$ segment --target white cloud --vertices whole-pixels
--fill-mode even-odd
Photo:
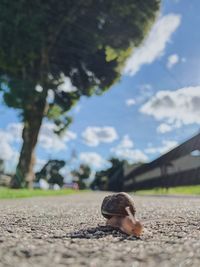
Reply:
[[[67,92],[73,92],[77,91],[77,88],[72,85],[70,78],[66,76],[62,73],[60,77],[60,82],[62,83],[58,86],[58,90],[60,91]]]
[[[128,135],[125,135],[122,139],[120,143],[115,147],[111,149],[111,152],[115,154],[114,155],[118,157],[118,158],[125,159],[130,163],[139,162],[143,162],[148,160],[147,156],[140,150],[138,149],[133,149],[134,145],[133,141],[132,141]]]
[[[0,150],[1,152],[0,159],[7,161],[12,160],[14,161],[14,159],[18,158],[18,154],[16,150],[13,147],[14,138],[12,134],[7,131],[7,129],[5,130],[0,130]]]
[[[22,138],[22,133],[23,127],[22,123],[11,123],[7,125],[6,130],[7,130],[9,134],[11,139],[12,139],[12,142],[21,142]]]
[[[107,126],[103,127],[87,127],[85,131],[82,134],[83,139],[85,143],[89,146],[97,146],[101,143],[110,143],[114,141],[118,138],[117,132],[116,132],[115,128]]]
[[[178,55],[177,54],[173,54],[169,56],[167,62],[167,68],[170,69],[180,61],[178,60],[180,60]]]
[[[1,159],[5,161],[5,167],[6,171],[10,173],[14,171],[15,168],[19,158],[19,154],[14,145],[15,145],[16,141],[15,136],[8,128],[4,129],[0,129],[0,149],[1,153],[0,158]]]
[[[48,151],[58,152],[66,149],[67,148],[66,143],[77,138],[76,133],[73,132],[68,130],[62,136],[58,136],[58,135],[54,133],[54,124],[46,122],[47,123],[43,123],[40,131],[38,141],[38,145]],[[16,142],[21,143],[22,141],[22,137],[21,139],[22,134],[23,124],[21,123],[12,123],[7,126],[6,131],[6,137],[9,141],[9,143],[13,143]]]
[[[135,99],[131,98],[126,100],[126,104],[128,107],[131,106],[135,105],[136,103]]]
[[[157,132],[160,133],[164,134],[165,133],[172,131],[172,126],[168,124],[164,123],[161,123],[157,128]]]
[[[148,160],[148,158],[141,150],[137,149],[131,150],[133,149],[126,149],[120,150],[116,149],[115,151],[113,148],[113,151],[117,157],[124,159],[126,159],[130,164],[140,162],[144,162]]]
[[[153,88],[151,84],[142,84],[140,85],[139,85],[137,89],[138,93],[135,98],[126,99],[126,101],[125,102],[128,107],[135,105],[138,105],[144,102],[148,99],[153,96],[154,92]]]
[[[163,121],[175,128],[181,127],[183,125],[196,124],[200,124],[200,85],[195,87],[187,87],[179,89],[175,91],[169,91],[169,90],[157,92],[154,96],[141,107],[140,112],[153,116],[157,120]]]
[[[164,140],[163,142],[162,140],[162,145],[157,147],[152,147],[154,146],[148,147],[149,148],[145,149],[145,153],[150,154],[157,154],[155,153],[163,154],[169,151],[178,145],[179,144],[175,141],[169,140]]]
[[[172,123],[172,122],[169,121],[169,125],[168,123],[162,123],[158,126],[156,130],[157,130],[157,132],[162,134],[173,131],[173,130],[181,127],[182,125],[182,124],[180,121],[176,121]]]
[[[19,151],[16,150],[22,142],[22,137],[21,139],[22,134],[23,124],[21,123],[11,123],[4,129],[0,129],[0,150],[1,152],[0,159],[3,159],[5,161],[6,171],[10,172],[14,171],[14,170],[19,159]],[[42,127],[40,132],[38,145],[43,148],[47,151],[51,151],[56,152],[66,149],[66,143],[76,138],[76,134],[74,132],[68,131],[61,137],[57,136],[53,131],[54,125],[49,123],[44,123]],[[45,164],[45,160],[37,159],[35,170],[39,169]]]
[[[132,140],[130,139],[129,135],[124,135],[121,141],[118,145],[117,147],[121,149],[133,148],[134,144]]]
[[[82,152],[81,154],[80,152],[79,158],[82,163],[87,164],[93,168],[95,169],[99,169],[106,168],[110,166],[110,164],[107,160],[103,159],[103,157],[97,153],[95,152]]]
[[[75,133],[71,131],[66,131],[63,135],[59,136],[58,135],[54,133],[54,124],[50,123],[43,123],[39,136],[39,146],[40,146],[45,149],[45,150],[50,151],[58,152],[66,149],[67,148],[66,143],[72,140],[76,139],[76,137],[77,137]]]
[[[177,14],[172,14],[172,13],[165,16],[161,17],[160,17],[153,27],[150,33],[144,42],[142,46],[138,48],[134,51],[132,56],[127,60],[124,71],[124,74],[131,75],[135,75],[140,69],[144,64],[150,64],[163,55],[167,44],[168,43],[170,42],[172,34],[174,33],[179,26],[181,21],[181,16]]]

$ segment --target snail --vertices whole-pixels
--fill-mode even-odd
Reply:
[[[143,227],[140,221],[136,220],[135,215],[136,211],[133,200],[132,199],[127,193],[121,192],[105,197],[104,199],[101,206],[101,212],[103,216],[107,219],[106,224],[107,225],[118,228],[123,232],[124,232],[129,235],[133,235],[137,237],[141,235],[143,228]]]

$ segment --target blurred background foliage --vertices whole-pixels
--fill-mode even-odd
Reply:
[[[4,101],[10,107],[20,110],[20,117],[24,125],[22,137],[23,141],[16,173],[12,180],[11,186],[16,188],[23,187],[32,187],[35,176],[33,169],[35,162],[34,152],[42,122],[45,117],[55,122],[55,133],[61,134],[73,120],[67,113],[82,95],[89,96],[93,94],[101,94],[120,78],[120,72],[127,58],[135,47],[139,46],[156,18],[160,4],[160,0],[126,0],[122,1],[118,0],[80,0],[76,1],[68,0],[50,0],[46,1],[38,0],[33,1],[23,0],[16,1],[8,0],[0,0],[0,87],[3,92]],[[75,90],[69,90],[61,87],[65,79],[69,80]]]

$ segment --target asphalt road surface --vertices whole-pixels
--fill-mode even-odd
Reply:
[[[149,267],[160,266],[165,267],[169,266],[182,267],[200,267],[200,198],[180,197],[134,197],[137,210],[137,217],[143,221],[146,229],[140,239],[129,237],[118,231],[105,227],[105,221],[100,212],[100,206],[105,193],[84,193],[63,197],[51,197],[11,200],[0,200],[0,267],[17,267],[72,266],[107,267],[105,266],[119,267]]]

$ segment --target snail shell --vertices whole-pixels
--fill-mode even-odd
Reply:
[[[104,217],[108,219],[109,219],[114,216],[118,216],[122,217],[127,216],[129,215],[126,210],[127,207],[129,207],[131,213],[134,217],[136,211],[134,205],[134,203],[132,199],[127,193],[121,192],[105,197],[104,199],[101,206],[101,212]]]

